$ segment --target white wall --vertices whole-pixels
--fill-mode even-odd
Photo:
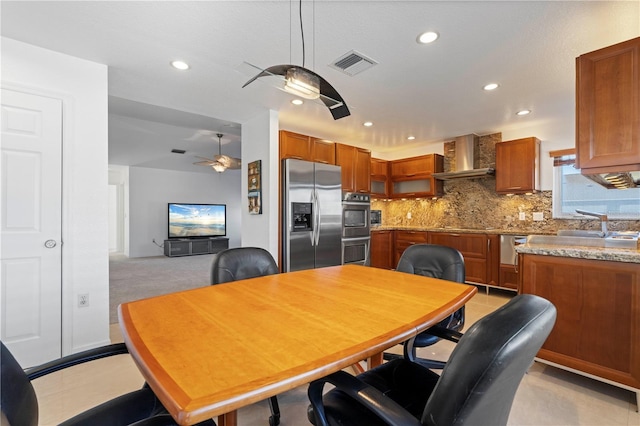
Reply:
[[[249,246],[262,247],[270,252],[277,262],[279,258],[278,247],[278,175],[279,163],[278,112],[270,110],[265,112],[242,124],[242,212],[242,246]],[[262,166],[262,215],[250,215],[248,211],[248,164],[257,160],[261,160]]]
[[[62,99],[63,104],[63,203],[62,321],[63,355],[109,343],[108,220],[108,190],[107,167],[108,149],[107,126],[107,66],[44,49],[6,38],[1,38],[2,66],[2,85],[25,92]],[[79,309],[75,303],[78,294],[90,294],[90,306]]]
[[[241,207],[247,203],[241,202],[240,175],[242,170],[228,170],[223,173],[192,173],[137,167],[129,167],[129,257],[159,256],[164,254],[163,249],[152,243],[153,238],[160,246],[167,237],[168,219],[167,204],[171,202],[178,203],[215,203],[227,205],[227,236],[229,240],[229,247],[237,247],[241,245]]]

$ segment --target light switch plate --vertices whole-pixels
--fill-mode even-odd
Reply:
[[[533,215],[533,220],[536,221],[543,221],[544,219],[543,212],[534,212]]]
[[[522,221],[526,220],[526,216],[525,212],[520,212],[519,215],[519,220]]]

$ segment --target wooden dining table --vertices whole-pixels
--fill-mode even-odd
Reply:
[[[219,426],[235,425],[237,409],[318,379],[370,357],[380,360],[383,351],[410,338],[440,321],[464,305],[477,291],[476,287],[422,276],[357,265],[346,265],[279,274],[193,289],[121,304],[118,309],[120,325],[127,348],[144,378],[178,424],[187,425],[218,416]]]

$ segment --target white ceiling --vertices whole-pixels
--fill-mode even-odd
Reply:
[[[258,80],[245,88],[241,86],[254,75],[245,62],[265,68],[276,64],[303,64],[297,0],[253,1],[42,1],[2,1],[1,35],[109,66],[109,163],[208,172],[192,165],[195,154],[210,157],[218,152],[216,132],[224,133],[222,153],[240,156],[240,125],[268,108],[278,110],[281,128],[363,147],[389,157],[392,151],[434,144],[467,133],[485,134],[523,127],[536,129],[536,136],[548,134],[565,142],[573,138],[574,112],[575,59],[578,55],[640,35],[640,1],[493,1],[368,1],[306,0],[302,2],[307,67],[324,77],[344,98],[353,115],[334,121],[326,107],[309,101],[299,108],[290,104],[292,97]],[[327,66],[353,48],[380,63],[353,78]],[[441,38],[431,45],[418,45],[415,38],[425,30],[437,31]],[[192,66],[183,73],[168,66],[172,59],[182,59]],[[490,93],[481,89],[488,82],[499,82],[500,88]],[[534,111],[528,117],[515,117],[515,112],[524,108]],[[186,149],[186,155],[170,154],[171,148]],[[375,122],[372,128],[362,127],[364,121]]]

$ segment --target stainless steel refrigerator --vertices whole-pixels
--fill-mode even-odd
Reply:
[[[282,200],[283,224],[282,228],[283,256],[283,271],[287,272],[292,271],[332,266],[341,264],[341,246],[342,220],[341,201],[342,197],[341,182],[341,167],[337,166],[292,159],[285,159],[282,165]]]

